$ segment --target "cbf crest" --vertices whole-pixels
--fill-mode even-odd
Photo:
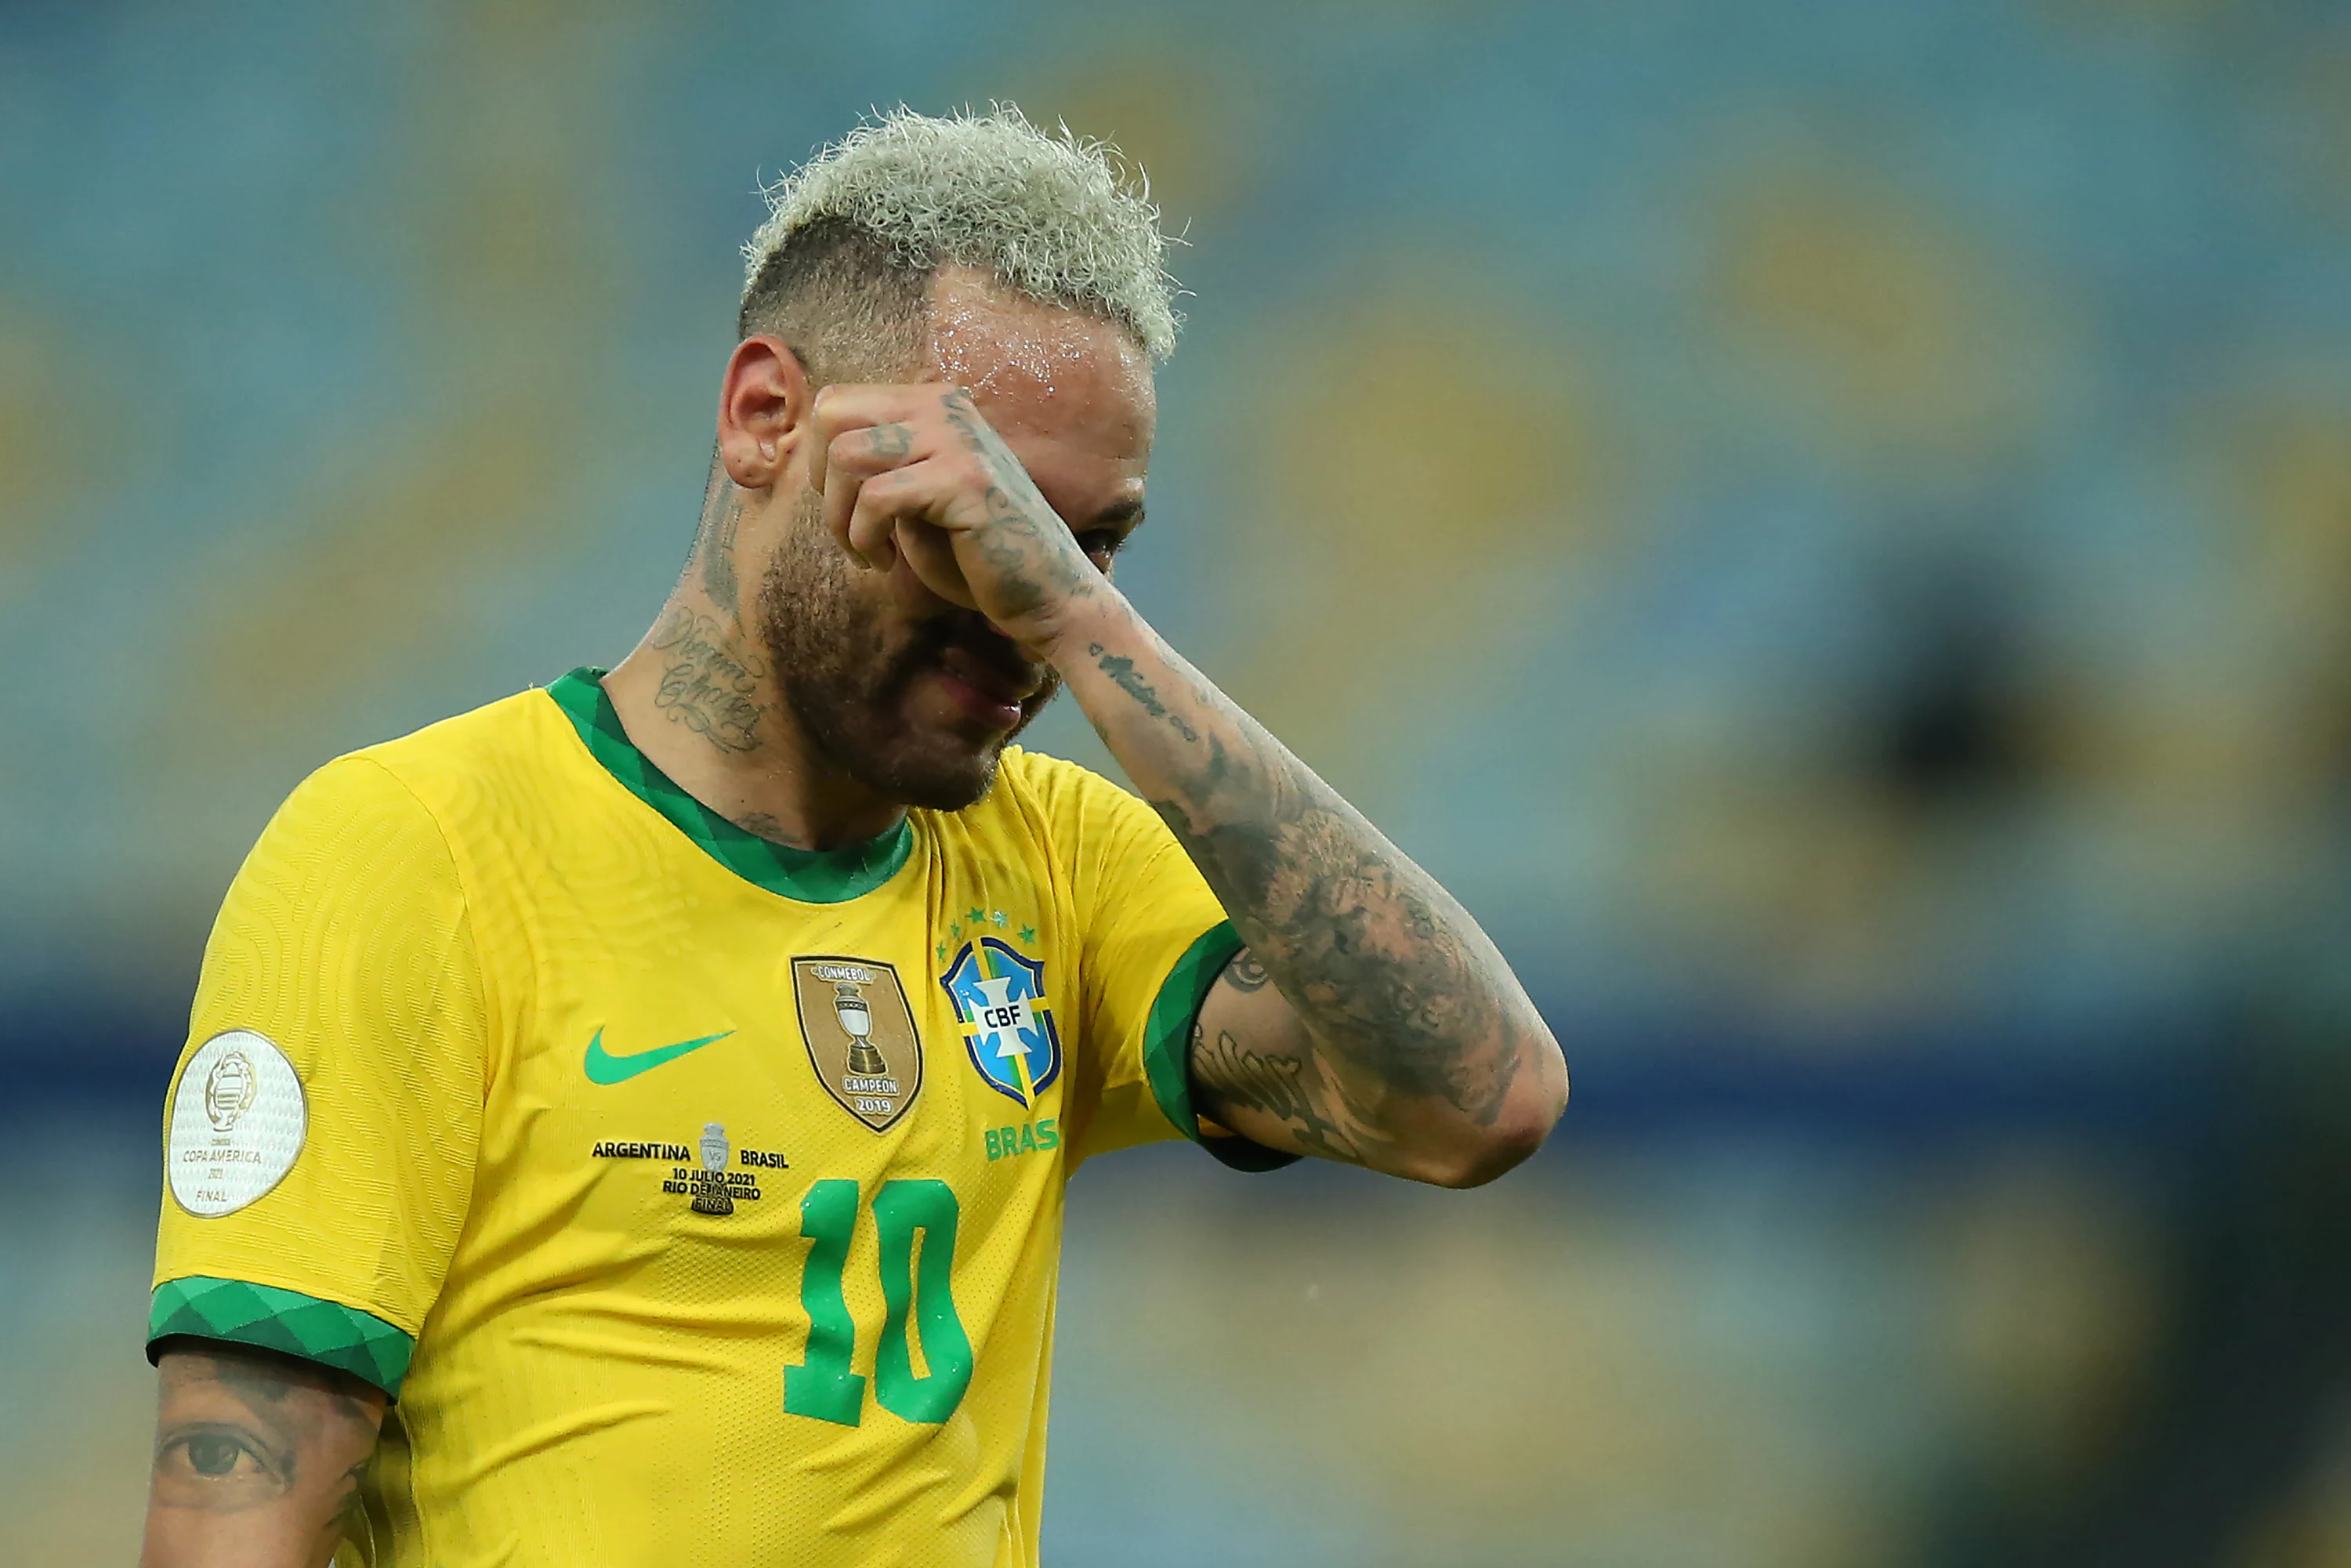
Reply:
[[[1027,957],[998,937],[985,936],[964,946],[940,980],[963,1027],[967,1051],[975,1067],[989,1086],[1025,1107],[1034,1107],[1038,1096],[1057,1079],[1062,1065],[1062,1051],[1054,1017],[1045,994],[1043,961]]]
[[[906,1113],[922,1087],[923,1056],[911,1009],[893,967],[885,962],[850,957],[802,956],[792,959],[796,1009],[803,1038],[820,1082],[842,1108],[878,1133],[888,1129]]]

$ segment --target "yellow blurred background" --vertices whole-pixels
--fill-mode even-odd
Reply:
[[[0,1563],[128,1562],[142,1496],[152,1379],[141,1356],[158,1108],[211,910],[277,800],[327,757],[626,651],[686,554],[757,187],[877,106],[1017,102],[1129,152],[1178,231],[1188,335],[1165,372],[1151,523],[1121,571],[1146,614],[1460,894],[1511,955],[1569,1049],[1576,1103],[1545,1155],[1494,1189],[1443,1195],[1324,1169],[1245,1179],[1163,1149],[1090,1166],[1072,1189],[1045,1540],[1056,1563],[1555,1564],[1613,1568],[2351,1564],[2351,11],[2321,0],[1723,0],[1555,6],[1518,0],[805,6],[457,0],[378,6],[0,5]],[[1039,744],[1107,766],[1066,706]]]

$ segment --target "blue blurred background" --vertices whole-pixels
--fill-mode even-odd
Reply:
[[[143,1491],[152,1380],[141,1356],[160,1102],[212,908],[277,800],[325,758],[626,651],[688,549],[757,187],[879,104],[936,110],[1000,97],[1126,148],[1180,229],[1189,332],[1165,372],[1152,517],[1123,576],[1158,624],[1462,895],[1513,957],[1569,1049],[1576,1102],[1544,1155],[1494,1189],[1439,1195],[1330,1169],[1245,1179],[1166,1149],[1090,1166],[1072,1192],[1045,1542],[1060,1564],[1564,1564],[1635,1568],[2351,1563],[2351,8],[2317,0],[1366,0],[1155,5],[144,4],[0,5],[0,1561],[129,1562]],[[1102,764],[1083,722],[1059,711],[1040,744]]]

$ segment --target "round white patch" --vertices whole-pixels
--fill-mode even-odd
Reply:
[[[192,1215],[214,1218],[241,1209],[270,1191],[289,1171],[304,1143],[308,1112],[300,1079],[281,1050],[260,1033],[238,1029],[214,1036],[192,1054],[174,1088],[166,1151],[168,1182],[174,1198]]]

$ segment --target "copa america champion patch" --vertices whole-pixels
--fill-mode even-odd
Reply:
[[[299,1076],[281,1050],[265,1036],[247,1029],[216,1034],[192,1054],[174,1086],[166,1149],[168,1184],[176,1201],[193,1216],[221,1217],[248,1206],[273,1189],[292,1167],[307,1134],[307,1104]]]

